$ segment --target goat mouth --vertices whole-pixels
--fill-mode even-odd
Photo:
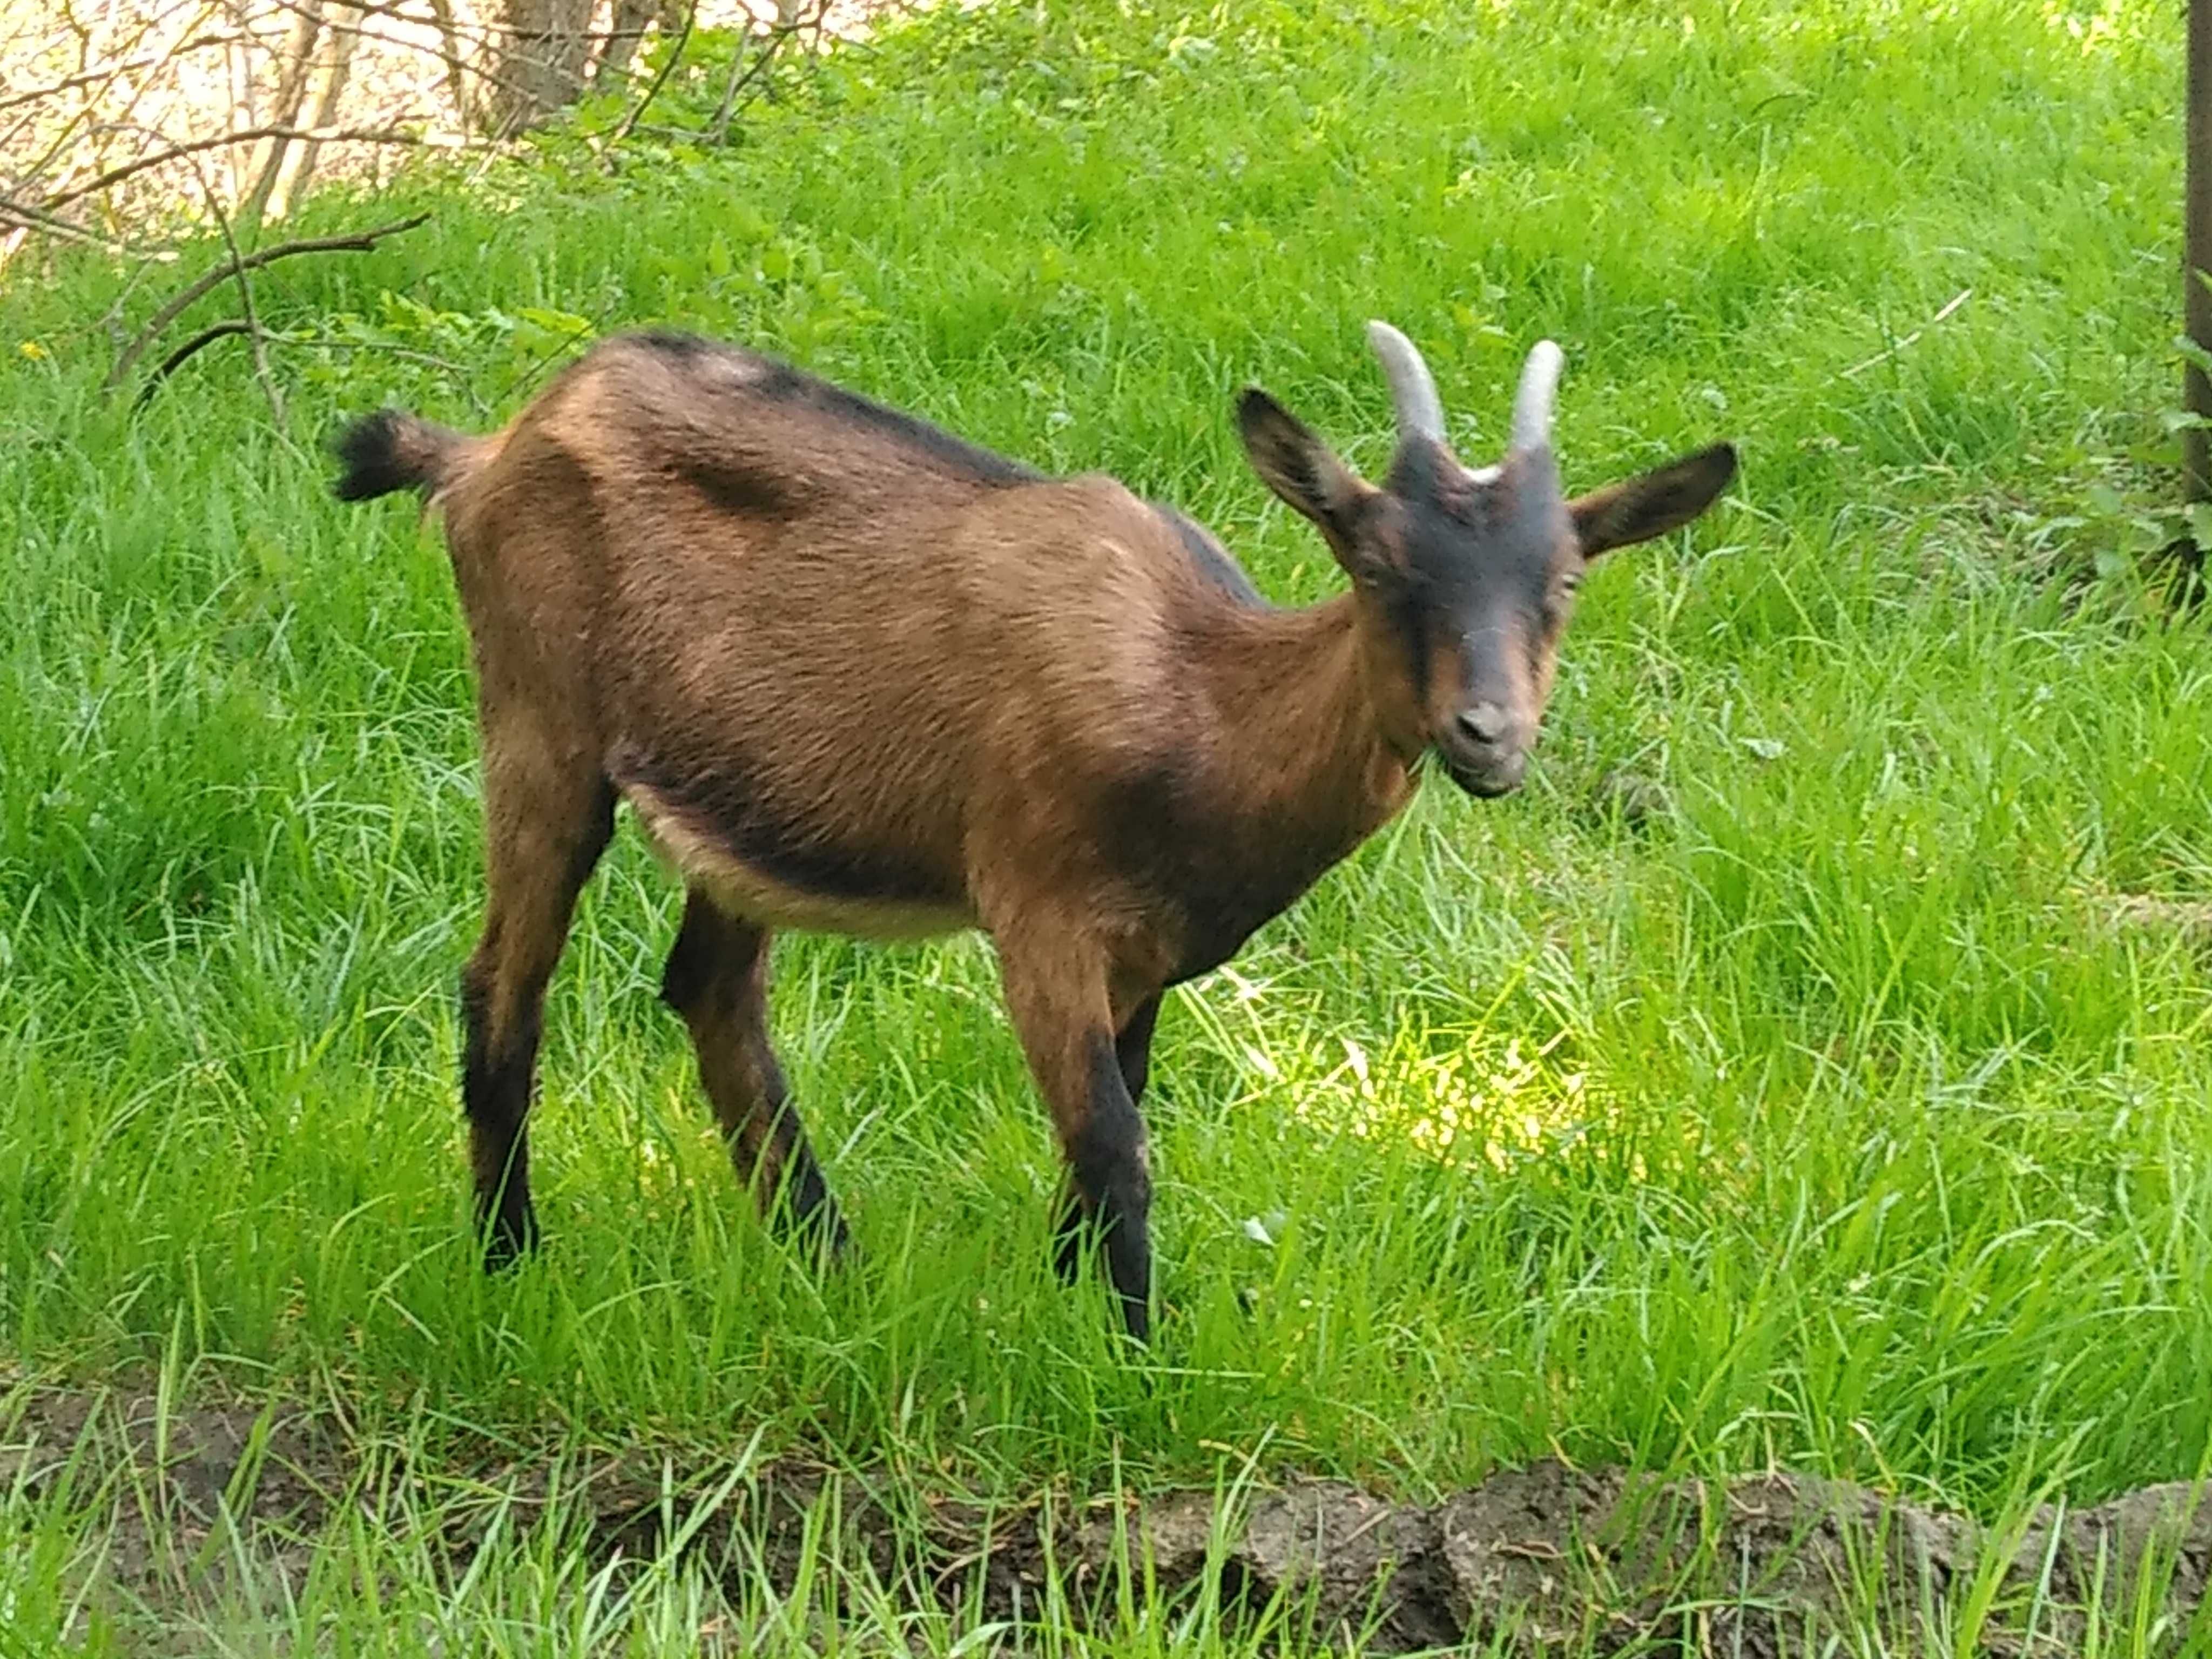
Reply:
[[[1521,767],[1510,765],[1492,769],[1466,766],[1455,763],[1449,757],[1440,754],[1437,757],[1440,768],[1451,781],[1468,796],[1484,799],[1494,799],[1516,793],[1522,784],[1523,772]]]

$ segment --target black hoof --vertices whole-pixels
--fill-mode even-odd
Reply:
[[[1126,1332],[1129,1338],[1139,1346],[1149,1346],[1151,1329],[1151,1314],[1146,1301],[1124,1297],[1123,1312]]]
[[[857,1253],[842,1215],[833,1207],[826,1205],[795,1224],[790,1230],[791,1240],[815,1266],[826,1269],[842,1268],[854,1258]]]
[[[525,1256],[536,1253],[541,1244],[541,1235],[533,1211],[524,1211],[518,1216],[503,1212],[495,1217],[484,1236],[483,1260],[485,1273],[495,1273],[508,1270]]]

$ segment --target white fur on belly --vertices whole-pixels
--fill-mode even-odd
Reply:
[[[645,785],[629,784],[623,791],[654,851],[690,883],[704,890],[726,913],[771,927],[836,933],[881,940],[912,939],[944,934],[975,926],[975,917],[961,908],[899,902],[840,899],[794,889],[738,859],[686,822],[684,816]]]

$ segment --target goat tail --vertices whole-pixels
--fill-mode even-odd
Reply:
[[[400,410],[388,408],[353,419],[335,438],[332,447],[343,470],[334,487],[337,498],[349,501],[368,501],[407,488],[434,495],[454,480],[471,442],[464,434]]]

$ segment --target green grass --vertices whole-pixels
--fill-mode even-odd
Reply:
[[[2084,1501],[2204,1467],[2212,1432],[2212,969],[2180,934],[2116,925],[2112,895],[2212,899],[2212,660],[2203,625],[2155,626],[2126,578],[2055,580],[2100,546],[2100,486],[2136,489],[2170,380],[2179,191],[2179,20],[2150,5],[1087,5],[938,15],[822,70],[724,151],[646,150],[611,171],[565,137],[477,184],[422,170],[374,202],[321,197],[310,228],[433,209],[433,222],[372,256],[288,263],[260,279],[264,313],[349,348],[275,347],[293,430],[280,435],[240,355],[202,354],[136,418],[96,398],[119,272],[17,263],[0,305],[0,1343],[30,1376],[89,1377],[155,1361],[281,1397],[334,1388],[379,1420],[463,1422],[522,1438],[802,1451],[995,1492],[1211,1480],[1246,1458],[1426,1495],[1547,1452],[1673,1471],[1798,1466],[1998,1515],[2048,1487]],[[1316,538],[1266,498],[1236,449],[1229,399],[1254,379],[1379,469],[1388,404],[1359,330],[1375,314],[1426,349],[1470,459],[1496,447],[1520,355],[1541,333],[1568,346],[1559,444],[1577,489],[1722,435],[1743,443],[1741,483],[1697,530],[1593,574],[1528,791],[1494,805],[1434,790],[1226,969],[1170,999],[1152,1104],[1164,1319],[1150,1356],[1121,1352],[1102,1290],[1061,1291],[1047,1266],[1054,1157],[980,940],[890,950],[792,938],[779,946],[778,1036],[863,1256],[825,1283],[766,1239],[727,1172],[677,1024],[653,999],[677,895],[627,830],[591,890],[550,1000],[535,1137],[548,1254],[488,1283],[466,1243],[453,991],[480,896],[471,684],[442,551],[404,508],[341,509],[315,442],[336,415],[392,398],[475,426],[504,418],[580,331],[660,319],[759,343],[1045,466],[1107,470],[1209,520],[1278,599],[1315,597],[1337,580]],[[1632,826],[1596,804],[1619,767],[1664,781],[1673,809]],[[718,88],[676,77],[668,119]]]

